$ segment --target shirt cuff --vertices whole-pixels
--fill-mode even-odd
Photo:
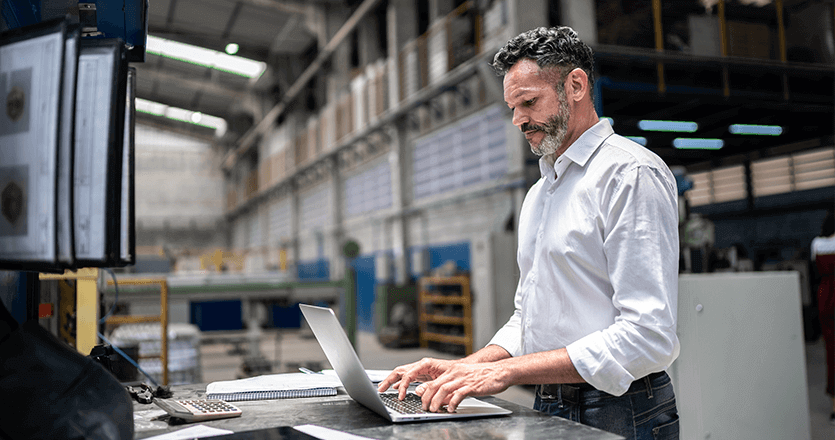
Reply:
[[[569,357],[580,376],[588,383],[600,390],[616,396],[623,395],[635,379],[625,368],[617,362],[608,350],[601,332],[597,331],[586,336],[570,344],[566,347]]]
[[[511,356],[515,357],[521,355],[521,337],[518,330],[504,327],[497,332],[487,345],[496,345],[501,347],[507,351]]]

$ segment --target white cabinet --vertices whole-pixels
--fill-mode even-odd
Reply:
[[[673,379],[681,421],[681,440],[730,439],[739,440],[782,439],[809,440],[810,426],[804,342],[798,274],[794,272],[748,272],[744,273],[701,274],[681,275],[679,280],[678,333],[681,345],[680,355],[669,371]]]

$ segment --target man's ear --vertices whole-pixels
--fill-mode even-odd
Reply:
[[[581,101],[588,93],[588,76],[581,68],[575,68],[567,75],[565,85],[566,96],[568,100]]]

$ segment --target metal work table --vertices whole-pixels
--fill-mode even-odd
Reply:
[[[457,439],[547,439],[606,440],[623,439],[620,436],[556,417],[550,416],[499,398],[487,397],[482,399],[513,411],[513,415],[497,417],[452,420],[441,422],[420,422],[401,424],[392,424],[354,401],[340,387],[338,396],[234,402],[244,413],[241,417],[201,422],[207,426],[238,432],[280,426],[317,425],[374,439],[430,439],[434,438]],[[194,424],[169,425],[167,415],[160,417],[161,411],[155,404],[141,404],[134,402],[135,438],[140,439],[181,429]],[[175,399],[205,398],[205,384],[172,386]]]

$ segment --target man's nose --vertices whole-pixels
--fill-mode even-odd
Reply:
[[[518,108],[513,111],[512,123],[517,126],[521,131],[522,125],[529,122],[529,118],[524,112],[519,110]]]

